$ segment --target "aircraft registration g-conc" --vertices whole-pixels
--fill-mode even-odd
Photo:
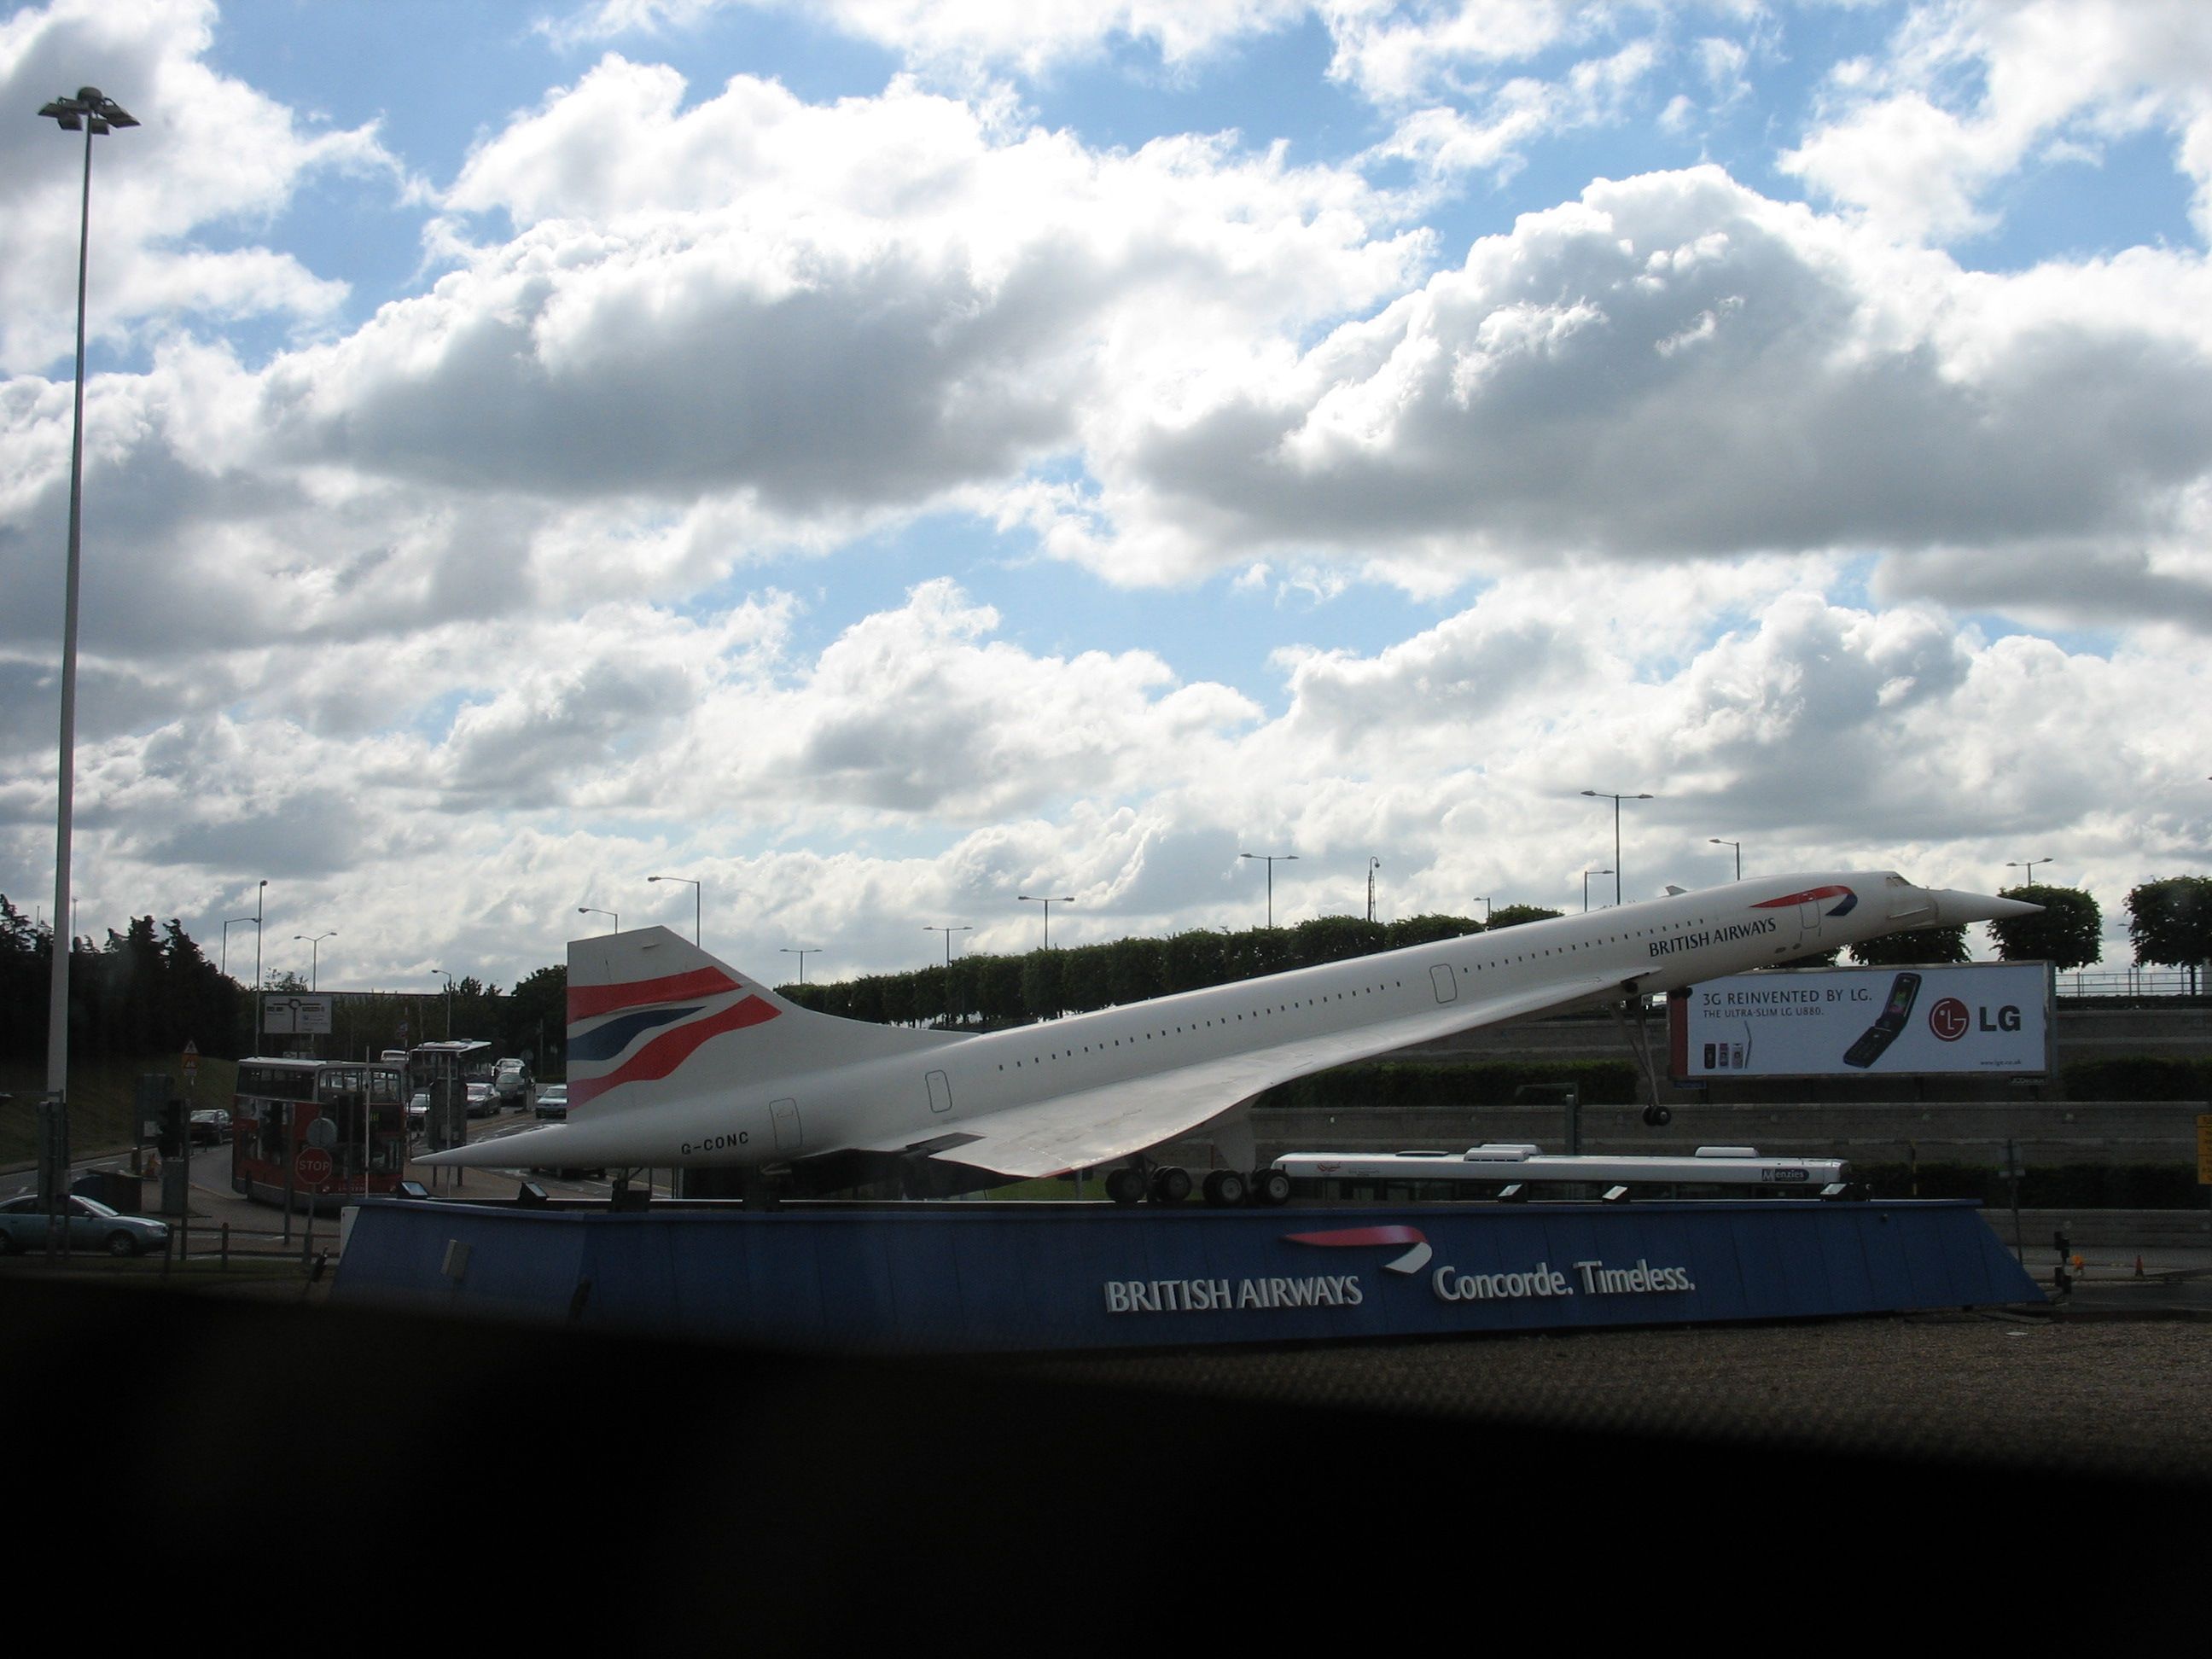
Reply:
[[[1119,1202],[1187,1196],[1191,1177],[1145,1155],[1172,1139],[1209,1140],[1231,1165],[1206,1177],[1206,1197],[1218,1205],[1287,1196],[1280,1171],[1255,1170],[1248,1107],[1268,1086],[1474,1027],[1652,994],[1899,931],[2026,915],[2039,907],[2003,898],[1916,886],[1894,872],[1856,871],[1781,876],[1447,939],[989,1033],[969,1035],[880,1026],[809,1012],[658,926],[568,944],[568,1121],[426,1157],[424,1164],[517,1168],[725,1168],[753,1172],[794,1189],[829,1190],[903,1171],[920,1187],[945,1191],[1109,1166],[1108,1191]]]

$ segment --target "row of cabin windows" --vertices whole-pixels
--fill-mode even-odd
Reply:
[[[1693,921],[1674,923],[1663,929],[1641,929],[1591,942],[1589,947],[1578,945],[1542,950],[1541,956],[1564,955],[1571,951],[1594,947],[1595,944],[1621,942],[1627,939],[1650,937],[1662,932],[1678,932],[1688,927],[1706,925],[1704,917]],[[1392,981],[1390,988],[1381,986],[1360,988],[1351,993],[1337,993],[1251,1012],[1253,1018],[1293,1008],[1313,1006],[1317,1002],[1344,1000],[1347,997],[1377,993],[1384,988],[1402,988],[1403,981]],[[1462,971],[1484,971],[1488,966],[1528,961],[1529,956],[1525,954],[1493,962],[1476,963],[1471,970],[1462,965]],[[1118,1038],[1096,1045],[1099,1052],[1124,1046],[1124,1040]],[[1053,1052],[1051,1059],[1076,1057],[1077,1048]],[[1217,1021],[1206,1020],[1189,1026],[1191,1031],[1213,1026]],[[1034,1055],[1029,1064],[1041,1065],[1045,1055]],[[1164,1027],[1156,1034],[1162,1039],[1171,1034],[1170,1030]],[[1155,1033],[1148,1032],[1142,1034],[1146,1042],[1154,1041]],[[1184,1025],[1173,1026],[1172,1034],[1184,1034]],[[1082,1045],[1079,1053],[1092,1053],[1093,1045]],[[1126,1039],[1127,1046],[1135,1046],[1135,1036]],[[1247,1016],[1240,1013],[1233,1017],[1240,1024]],[[1021,1069],[1024,1062],[1014,1061],[1015,1068]],[[1001,1061],[997,1068],[1002,1072],[1007,1067]],[[1226,1025],[1230,1021],[1224,1018],[1217,1023]]]
[[[1250,1011],[1249,1017],[1254,1020],[1281,1012],[1371,994],[1377,994],[1387,988],[1402,988],[1403,981],[1392,981],[1389,986],[1363,987],[1348,993],[1336,993]],[[1181,1024],[1141,1034],[1145,1042],[1212,1027],[1232,1023],[1232,1017],[1194,1022],[1187,1027]],[[1080,1046],[1079,1053],[1104,1052],[1110,1048],[1135,1047],[1138,1038],[1134,1035],[1126,1039],[1117,1038]],[[1042,1064],[1043,1058],[1073,1058],[1079,1050],[1053,1051],[1049,1055],[1033,1055],[1030,1064]],[[1249,1016],[1241,1012],[1232,1016],[1235,1023],[1243,1023]],[[1024,1063],[1017,1060],[1014,1066],[1019,1070]],[[998,1070],[1006,1070],[1006,1063],[1000,1061]]]

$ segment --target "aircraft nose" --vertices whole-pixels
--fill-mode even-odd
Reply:
[[[1939,890],[1935,893],[1939,919],[1937,925],[1947,926],[2010,919],[2039,913],[2044,907],[2027,902],[1956,890]]]

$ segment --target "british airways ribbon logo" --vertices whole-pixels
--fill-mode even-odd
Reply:
[[[1285,1242],[1328,1248],[1393,1247],[1409,1244],[1413,1247],[1383,1264],[1385,1270],[1404,1274],[1417,1273],[1432,1257],[1432,1249],[1419,1229],[1408,1225],[1391,1224],[1285,1235]]]
[[[1805,890],[1758,903],[1751,908],[1764,909],[1789,908],[1807,902],[1823,902],[1833,899],[1841,900],[1824,910],[1824,915],[1832,918],[1844,916],[1856,908],[1859,899],[1854,890],[1846,885],[1832,884]]]
[[[665,1078],[709,1038],[775,1018],[777,1010],[718,965],[659,978],[602,986],[572,987],[568,993],[568,1058],[571,1068],[587,1067],[592,1074],[572,1077],[568,1093],[572,1109],[622,1085]]]

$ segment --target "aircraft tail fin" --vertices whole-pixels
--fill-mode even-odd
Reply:
[[[663,927],[655,927],[569,941],[568,969],[568,1057],[570,1117],[575,1119],[699,1096],[960,1039],[957,1036],[867,1024],[807,1011]]]

